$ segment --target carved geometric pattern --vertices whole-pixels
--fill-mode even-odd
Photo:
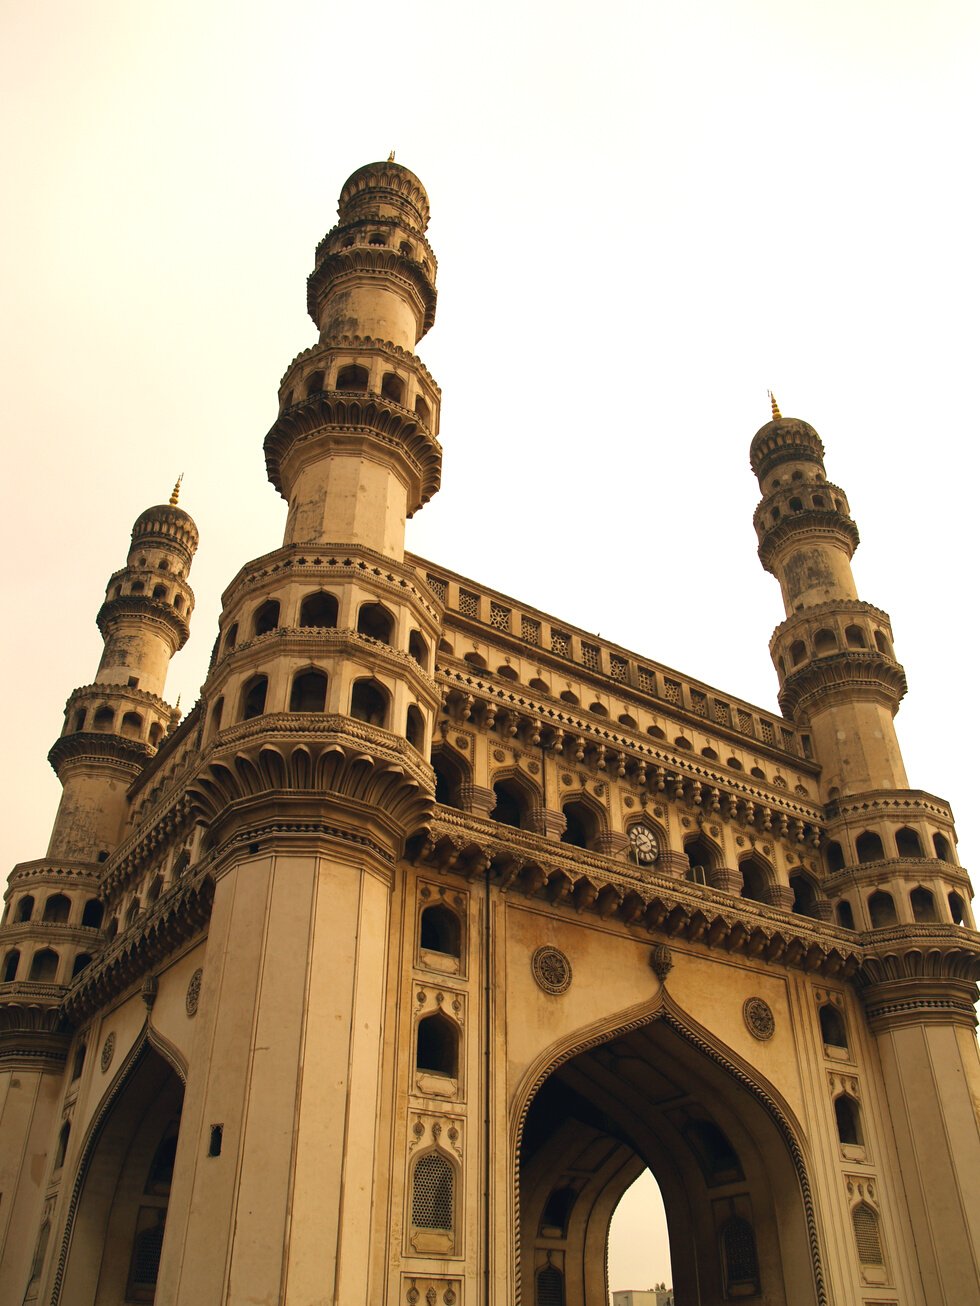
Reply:
[[[594,670],[600,670],[600,651],[598,647],[583,642],[581,647],[583,664],[588,668]]]
[[[536,645],[540,644],[541,627],[540,622],[527,616],[521,616],[521,639],[526,643]]]
[[[772,1037],[775,1029],[775,1023],[773,1013],[768,1003],[757,997],[753,997],[746,1000],[743,1006],[743,1016],[747,1027],[752,1035],[761,1041],[766,1041]]]
[[[655,674],[650,670],[642,666],[638,668],[638,681],[640,689],[648,693],[655,693],[656,689]]]
[[[542,946],[535,950],[531,960],[532,973],[539,987],[547,993],[556,994],[564,993],[570,987],[572,976],[572,968],[567,956],[558,949],[550,946]]]
[[[559,656],[570,657],[570,637],[567,633],[553,629],[551,635],[551,651]]]
[[[626,660],[616,656],[612,655],[610,659],[610,675],[613,680],[620,682],[624,682],[627,680],[628,664]]]
[[[500,630],[509,632],[511,611],[510,609],[494,602],[491,602],[490,609],[490,623],[493,628]]]
[[[100,1064],[103,1074],[107,1071],[113,1060],[116,1039],[115,1032],[110,1032],[107,1036],[104,1042],[101,1054]]]
[[[679,682],[665,678],[664,681],[664,699],[671,704],[679,705],[681,701],[681,685]]]
[[[199,967],[192,975],[189,981],[185,999],[185,1009],[188,1017],[193,1017],[198,1009],[203,970]]]
[[[478,608],[479,596],[466,590],[460,589],[459,594],[459,610],[463,616],[478,617]]]
[[[448,587],[446,581],[440,578],[430,575],[426,575],[427,582],[432,591],[441,602],[446,603],[448,596]]]

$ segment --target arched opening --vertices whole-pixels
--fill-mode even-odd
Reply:
[[[863,1137],[860,1118],[860,1111],[857,1101],[848,1094],[844,1093],[834,1099],[834,1110],[839,1140],[845,1146],[863,1146]]]
[[[411,630],[409,637],[408,653],[423,669],[428,669],[429,659],[429,650],[426,642],[418,630]]]
[[[453,1250],[453,1234],[455,1223],[455,1173],[452,1162],[438,1150],[430,1150],[420,1155],[413,1166],[411,1189],[412,1195],[411,1210],[412,1242],[430,1252],[447,1252]],[[417,1233],[438,1241],[419,1244]]]
[[[594,849],[600,830],[599,818],[590,806],[581,801],[573,800],[564,804],[562,809],[567,826],[561,836],[561,842],[587,850]]]
[[[877,650],[885,656],[891,657],[892,653],[888,638],[879,630],[875,630],[874,635],[874,639]]]
[[[714,1303],[760,1292],[771,1306],[814,1306],[818,1298],[801,1181],[801,1163],[788,1119],[772,1112],[771,1096],[746,1085],[723,1050],[687,1038],[680,1020],[661,1018],[576,1055],[553,1069],[531,1098],[519,1144],[520,1275],[523,1306],[537,1305],[541,1271],[558,1261],[569,1300],[589,1306],[606,1306],[608,1288],[606,1266],[611,1226],[621,1198],[641,1175],[649,1191],[651,1174],[662,1196],[669,1241],[669,1271],[678,1301]],[[652,1254],[647,1284],[664,1275],[665,1258],[646,1231]]]
[[[415,400],[415,413],[426,426],[430,425],[431,417],[429,406],[425,399],[419,394]]]
[[[125,737],[133,739],[137,739],[141,736],[143,722],[142,718],[138,713],[132,712],[125,712],[122,718],[121,725],[121,734]]]
[[[416,1042],[416,1068],[421,1071],[453,1077],[458,1074],[458,1057],[459,1035],[458,1026],[441,1011],[421,1018],[418,1024]]]
[[[363,679],[355,682],[352,688],[350,714],[352,718],[383,728],[386,726],[389,700],[387,692],[377,681],[370,679]]]
[[[338,619],[338,601],[333,594],[323,591],[317,591],[305,596],[300,604],[299,627],[328,628],[336,628]]]
[[[868,898],[868,910],[873,928],[883,928],[897,923],[897,916],[893,900],[890,894],[884,891],[877,891]]]
[[[933,834],[932,839],[935,855],[937,859],[951,863],[953,862],[950,846],[949,842],[943,834],[937,832]]]
[[[819,1010],[819,1018],[821,1033],[824,1044],[837,1048],[847,1049],[848,1044],[844,1019],[837,1007],[829,1003],[824,1003]]]
[[[845,630],[845,640],[848,647],[859,649],[865,649],[867,646],[867,642],[864,632],[859,626],[853,625],[849,625]]]
[[[433,751],[431,762],[436,778],[435,799],[437,803],[461,809],[461,788],[466,781],[468,773],[464,765],[445,747]]]
[[[856,850],[859,863],[866,863],[884,859],[884,850],[880,836],[876,833],[869,831],[865,831],[856,839]]]
[[[63,894],[58,893],[48,897],[45,903],[42,919],[46,922],[67,923],[69,918],[71,905],[69,898]]]
[[[238,623],[236,622],[229,627],[224,640],[224,648],[226,652],[231,650],[236,646],[238,635]]]
[[[421,914],[420,923],[420,946],[424,950],[459,959],[461,946],[461,926],[459,916],[445,904],[437,903],[424,909]]]
[[[948,893],[948,904],[952,921],[955,925],[964,925],[966,921],[965,903],[962,897],[954,891]]]
[[[531,829],[531,798],[524,786],[514,780],[501,780],[494,784],[493,791],[495,798],[495,805],[490,814],[490,818],[502,824],[521,829]]]
[[[59,1130],[58,1139],[52,1168],[56,1171],[63,1167],[71,1134],[71,1122],[66,1119]]]
[[[846,929],[855,930],[855,924],[853,910],[850,903],[846,900],[841,900],[836,907],[836,917],[838,925]]]
[[[322,392],[324,388],[325,375],[323,370],[316,370],[307,377],[304,386],[304,397],[308,398],[313,396]]]
[[[771,875],[769,869],[757,858],[750,856],[738,863],[742,878],[741,897],[760,902],[766,902],[769,896],[768,891]]]
[[[72,966],[72,979],[76,976],[89,965],[92,959],[91,955],[87,953],[81,953],[75,956]]]
[[[409,744],[420,753],[424,754],[425,748],[425,720],[419,708],[413,704],[408,706],[406,721],[406,738]]]
[[[66,1233],[66,1262],[62,1300],[77,1306],[93,1306],[108,1301],[153,1303],[165,1245],[166,1218],[176,1154],[183,1090],[179,1077],[153,1049],[144,1044],[105,1118],[87,1144],[82,1161],[82,1181],[76,1213]]]
[[[478,669],[483,670],[487,669],[487,661],[483,656],[476,652],[471,651],[464,655],[464,661],[470,665]]]
[[[86,718],[86,709],[79,709],[75,714],[73,722],[73,732],[78,732],[84,729]]]
[[[93,728],[97,731],[110,732],[114,729],[115,715],[113,709],[107,706],[101,706],[96,710],[93,720]]]
[[[265,710],[268,682],[267,677],[262,675],[250,678],[243,687],[242,694],[242,708],[241,715],[243,720],[251,719],[264,714]]]
[[[403,405],[405,389],[404,382],[395,374],[390,372],[382,375],[381,392],[382,397],[399,405]]]
[[[33,914],[35,903],[34,897],[28,894],[21,898],[18,904],[14,919],[18,923],[22,923],[30,921]]]
[[[367,392],[369,377],[367,369],[354,363],[338,370],[336,388],[341,391],[363,393]]]
[[[158,746],[164,732],[163,727],[159,722],[155,722],[150,726],[149,733],[149,741],[154,747]]]
[[[921,839],[916,831],[906,826],[896,831],[895,836],[897,850],[900,857],[923,858],[923,851]]]
[[[852,1212],[852,1221],[859,1260],[862,1265],[884,1266],[877,1213],[867,1203],[862,1202],[855,1206]]]
[[[789,651],[790,656],[793,666],[798,665],[804,661],[806,657],[806,647],[802,640],[796,640],[791,645]]]
[[[814,634],[814,650],[818,656],[828,655],[837,651],[838,647],[838,643],[836,635],[831,629],[823,628]]]
[[[825,845],[824,852],[827,868],[830,873],[834,873],[843,869],[845,865],[845,861],[843,851],[839,842],[832,840]]]
[[[159,600],[166,600],[168,596],[168,590],[166,586],[162,584],[158,584],[154,586],[152,593],[152,598]]]
[[[16,949],[11,949],[7,954],[4,962],[3,979],[3,983],[10,983],[16,981],[20,960],[20,952]]]
[[[808,877],[802,874],[795,874],[790,876],[790,887],[793,891],[794,897],[792,908],[792,913],[815,919],[820,918],[817,902],[817,892],[815,887]]]
[[[253,616],[253,636],[258,637],[270,632],[278,627],[280,615],[280,604],[278,600],[270,599],[260,605]]]
[[[562,690],[559,696],[562,701],[572,706],[579,706],[579,699],[571,690]]]
[[[289,712],[322,713],[325,709],[328,680],[325,673],[315,668],[310,668],[295,674],[292,683],[289,704]]]
[[[147,906],[154,904],[158,900],[163,887],[163,877],[158,873],[153,879],[147,890],[145,899]]]
[[[688,861],[688,868],[685,877],[689,882],[705,885],[711,883],[711,873],[718,865],[720,858],[718,850],[703,837],[696,836],[684,841],[684,851]]]
[[[391,644],[395,624],[393,615],[382,605],[378,603],[368,603],[361,606],[358,614],[357,627],[358,633],[368,636],[382,643]]]
[[[71,1082],[77,1081],[81,1076],[84,1065],[86,1054],[86,1045],[83,1041],[76,1049],[72,1066]]]
[[[919,922],[933,922],[938,920],[934,896],[931,891],[919,885],[910,892],[910,903],[914,921]]]
[[[219,732],[221,728],[224,706],[224,697],[219,697],[212,706],[210,717],[210,736]]]
[[[59,964],[59,958],[58,953],[51,949],[41,949],[35,953],[32,959],[29,975],[31,981],[50,983],[56,981]]]

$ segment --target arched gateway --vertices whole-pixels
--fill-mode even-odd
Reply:
[[[0,1301],[51,1306],[241,1306],[603,1306],[609,1219],[629,1181],[649,1166],[665,1195],[678,1306],[936,1306],[980,1300],[980,1146],[973,1109],[980,1076],[973,1013],[980,948],[949,805],[909,785],[892,719],[906,688],[888,615],[859,598],[849,562],[859,539],[844,491],[828,482],[818,432],[774,408],[748,451],[762,496],[754,517],[761,563],[780,582],[785,618],[770,640],[779,704],[754,705],[544,612],[405,551],[405,523],[439,490],[441,390],[414,350],[436,317],[436,257],[428,242],[429,200],[419,178],[392,159],[358,169],[342,187],[337,222],[318,244],[306,294],[318,338],[288,365],[264,448],[267,475],[286,503],[282,547],[243,565],[222,594],[219,630],[199,703],[184,717],[163,698],[168,662],[189,636],[197,526],[173,496],[138,515],[124,565],[110,576],[97,618],[105,646],[96,672],[71,694],[50,758],[64,790],[46,856],[13,869],[0,942]],[[575,570],[583,586],[607,584],[650,617],[649,654],[664,623],[691,621],[678,550],[660,547],[635,566],[615,553],[616,511],[656,512],[656,494],[592,504],[584,461],[581,503],[559,505],[495,464],[488,444],[485,479],[473,487],[473,524],[516,535],[531,517],[551,523],[547,549],[527,548],[528,567]],[[694,580],[702,625],[723,572]],[[744,633],[714,629],[714,648]]]
[[[761,1295],[773,1306],[815,1306],[827,1302],[810,1186],[797,1124],[777,1092],[664,996],[649,1013],[550,1051],[546,1067],[528,1084],[516,1114],[515,1164],[517,1300],[524,1306],[606,1306],[609,1296],[606,1253],[611,1220],[621,1197],[645,1168],[651,1169],[665,1199],[676,1300],[693,1306]]]

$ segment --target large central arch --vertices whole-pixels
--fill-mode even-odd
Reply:
[[[606,1252],[610,1222],[621,1196],[648,1166],[660,1186],[667,1215],[674,1289],[683,1306],[708,1306],[738,1300],[762,1300],[769,1306],[823,1306],[826,1301],[812,1202],[798,1127],[776,1091],[664,996],[657,1010],[556,1051],[525,1088],[518,1116],[515,1186],[517,1197],[517,1299],[521,1306],[606,1306]]]

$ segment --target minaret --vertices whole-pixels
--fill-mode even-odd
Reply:
[[[923,1298],[930,1306],[962,1297],[956,1276],[966,1247],[980,1245],[980,1157],[975,1112],[980,1073],[973,1006],[980,963],[980,937],[971,927],[969,877],[956,861],[952,811],[942,799],[909,787],[893,721],[906,687],[904,671],[894,657],[889,617],[858,597],[849,563],[859,538],[843,491],[826,481],[821,439],[807,422],[782,417],[773,399],[773,417],[753,438],[750,457],[764,497],[754,513],[761,562],[780,581],[787,619],[774,631],[770,647],[779,678],[779,706],[796,723],[820,766],[826,828],[824,890],[835,906],[837,924],[862,931],[865,956],[857,978],[871,1032],[875,1036],[923,1277]],[[951,1120],[962,1121],[962,1129],[950,1132]]]
[[[170,658],[186,641],[195,598],[186,580],[199,540],[194,520],[178,506],[179,480],[168,504],[147,508],[134,523],[126,567],[111,575],[97,620],[105,645],[94,683],[77,688],[67,700],[64,729],[48,756],[64,787],[47,854],[49,858],[90,862],[103,861],[119,839],[127,788],[180,715],[162,699]]]

